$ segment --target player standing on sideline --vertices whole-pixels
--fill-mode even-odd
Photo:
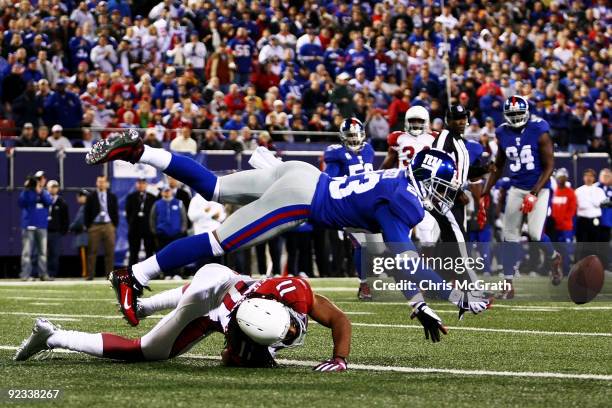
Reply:
[[[139,339],[129,339],[110,333],[90,333],[62,330],[49,321],[40,318],[36,320],[32,333],[20,346],[13,359],[23,361],[42,351],[57,348],[82,352],[97,357],[129,361],[144,361],[165,360],[185,353],[203,338],[214,332],[225,333],[226,345],[221,355],[224,365],[260,367],[272,367],[276,365],[274,359],[276,350],[302,345],[306,334],[309,317],[322,325],[331,329],[334,346],[332,358],[314,367],[315,371],[343,371],[347,369],[347,358],[350,351],[351,323],[343,312],[326,298],[313,292],[308,282],[299,278],[269,278],[258,281],[218,264],[208,264],[200,269],[189,284],[162,292],[149,298],[138,299],[137,309],[142,318],[167,309],[174,309],[157,323],[153,329]]]
[[[128,268],[117,269],[110,277],[123,313],[132,325],[137,325],[136,302],[149,280],[163,272],[207,257],[214,256],[255,245],[307,221],[329,229],[358,228],[377,233],[382,231],[385,242],[398,243],[401,247],[399,253],[409,257],[419,256],[408,235],[410,229],[422,220],[424,208],[433,211],[443,211],[450,206],[456,193],[456,168],[449,155],[439,150],[430,150],[419,153],[405,172],[394,170],[371,172],[349,177],[332,179],[313,166],[303,162],[282,162],[271,168],[243,171],[220,177],[192,159],[163,150],[145,146],[135,130],[130,129],[122,133],[98,142],[86,156],[87,164],[98,164],[113,160],[147,163],[192,187],[206,199],[224,203],[233,203],[243,205],[213,232],[182,238],[172,243],[154,256]],[[447,332],[440,319],[426,304],[420,291],[407,289],[403,292],[413,310],[411,318],[418,318],[425,330],[426,337],[435,342],[440,340],[440,331]],[[467,311],[480,313],[490,306],[488,300],[455,289],[437,291],[438,296],[458,306],[461,317]],[[444,282],[434,271],[422,268],[419,262],[415,269],[407,268],[400,271],[400,277],[416,282],[427,281],[436,285]]]
[[[366,140],[366,136],[365,127],[359,119],[355,118],[348,118],[341,123],[340,130],[340,136],[341,144],[330,145],[324,153],[325,173],[332,177],[338,177],[351,176],[373,171],[374,151],[370,144]],[[371,234],[366,234],[362,232],[347,232],[351,239],[354,251],[353,253],[354,265],[357,271],[360,282],[357,299],[367,301],[372,299],[370,288],[367,282],[367,277],[361,266],[361,246],[369,240],[371,240]]]
[[[561,256],[553,247],[548,237],[542,234],[547,214],[550,192],[550,179],[554,166],[553,144],[549,135],[549,125],[544,119],[529,116],[529,105],[526,99],[517,95],[508,98],[504,104],[504,115],[506,122],[498,127],[496,132],[499,142],[499,148],[495,163],[495,170],[487,180],[479,207],[478,221],[482,226],[486,221],[486,211],[490,203],[489,196],[491,189],[502,174],[507,162],[510,173],[510,188],[506,196],[506,204],[503,222],[503,240],[509,243],[503,257],[505,278],[511,285],[520,255],[519,245],[523,216],[527,214],[529,238],[533,241],[543,243],[545,252],[551,259],[553,268],[552,273],[552,283],[558,285],[563,277],[561,269]],[[500,298],[509,299],[514,298],[514,288],[500,294]]]
[[[559,250],[562,255],[563,261],[563,271],[565,275],[569,272],[569,257],[571,253],[570,249],[574,239],[574,219],[577,209],[577,200],[573,188],[568,185],[568,171],[564,168],[558,168],[555,173],[557,185],[553,195],[551,209],[551,216],[554,222],[554,237],[556,242],[560,243]]]

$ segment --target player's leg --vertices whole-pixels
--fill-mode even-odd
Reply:
[[[521,250],[520,246],[521,230],[523,215],[521,208],[524,196],[528,193],[528,191],[512,187],[507,191],[505,214],[504,212],[502,234],[504,242],[503,261],[504,279],[511,285],[521,257]],[[500,293],[501,298],[511,299],[514,295],[513,289]]]
[[[183,294],[190,285],[189,283],[179,287],[167,290],[146,298],[139,298],[137,305],[137,313],[140,318],[143,318],[151,315],[159,311],[176,308]]]
[[[200,269],[178,303],[176,309],[162,319],[153,329],[140,339],[130,339],[110,333],[86,333],[59,329],[43,319],[39,319],[32,335],[24,343],[16,355],[16,359],[23,360],[44,349],[66,349],[104,358],[132,361],[151,360],[162,360],[174,357],[185,352],[205,336],[220,329],[218,323],[211,321],[207,314],[221,303],[221,298],[229,289],[236,275],[229,269],[221,265],[211,264]]]
[[[187,237],[175,241],[166,246],[154,256],[132,266],[134,276],[141,286],[146,286],[150,280],[163,271],[171,270],[205,258],[219,256],[242,247],[248,247],[262,242],[287,230],[291,229],[305,221],[310,216],[310,207],[320,173],[315,167],[303,162],[286,162],[269,171],[270,176],[277,179],[260,198],[241,208],[228,217],[216,231]],[[231,193],[237,184],[247,183],[245,179],[233,178],[229,183]],[[219,184],[226,185],[225,179]],[[263,172],[269,170],[255,170]]]
[[[369,234],[353,232],[355,233],[348,233],[353,247],[353,261],[360,283],[357,296],[359,300],[367,301],[372,300],[371,292],[367,280],[366,270],[362,266],[362,246],[367,245],[366,236]]]

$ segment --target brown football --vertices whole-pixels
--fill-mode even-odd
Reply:
[[[604,268],[599,258],[595,255],[589,255],[578,262],[572,267],[568,279],[568,290],[571,300],[577,304],[583,304],[589,302],[595,298],[602,289],[604,282]]]

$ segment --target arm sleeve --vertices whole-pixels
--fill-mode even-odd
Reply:
[[[149,224],[150,230],[153,235],[156,235],[156,205],[154,205],[151,211],[149,219]]]
[[[46,206],[50,206],[52,203],[52,199],[49,193],[45,190],[44,189],[41,193],[41,199],[42,203]]]

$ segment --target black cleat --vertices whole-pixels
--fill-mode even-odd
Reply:
[[[138,162],[144,151],[144,144],[137,131],[133,129],[129,129],[121,133],[109,136],[108,139],[100,140],[94,144],[86,156],[86,163],[90,165],[99,164],[115,160],[122,160],[134,163]]]

